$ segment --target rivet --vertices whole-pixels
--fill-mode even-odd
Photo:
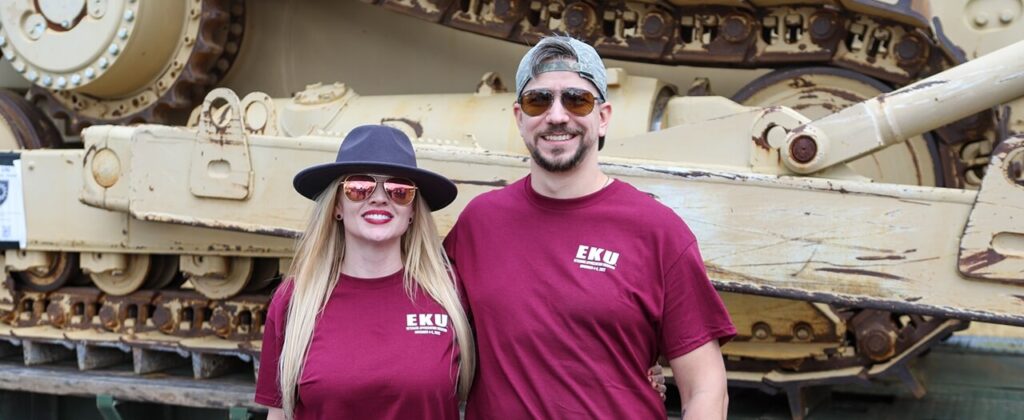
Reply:
[[[62,76],[57,78],[56,83],[56,87],[59,88],[63,88],[67,86],[67,80]]]
[[[988,24],[989,20],[987,14],[983,13],[979,13],[974,16],[974,23],[978,26],[984,26]]]
[[[122,40],[126,39],[128,35],[128,31],[127,28],[122,28],[117,32],[117,37]]]
[[[94,69],[90,67],[91,68],[87,68],[84,70],[84,74],[88,79],[92,79],[94,78],[96,74]]]
[[[799,163],[805,164],[813,160],[817,156],[818,148],[814,138],[806,135],[802,135],[795,138],[790,145],[790,156]]]
[[[109,64],[108,60],[104,57],[98,60],[98,67],[102,70],[106,69],[107,68]]]
[[[80,75],[76,73],[72,75],[70,80],[71,80],[72,85],[78,85],[81,83],[82,79],[81,75]]]
[[[69,29],[71,26],[71,22],[67,20],[63,20],[60,24],[61,27],[65,29]]]
[[[126,22],[130,22],[134,20],[134,12],[131,10],[126,10],[124,13],[124,19]]]
[[[42,78],[41,83],[43,86],[48,87],[52,84],[52,80],[51,76],[45,74]]]
[[[29,70],[26,75],[26,79],[30,81],[30,82],[34,82],[38,79],[38,75],[37,74],[34,70]]]
[[[1002,23],[1007,24],[1011,23],[1014,19],[1014,14],[1012,10],[1007,9],[1000,11],[1000,20]]]
[[[0,47],[5,46],[6,46],[6,37],[4,36],[0,36]]]
[[[112,55],[117,55],[120,51],[118,45],[113,43],[108,47],[108,52]]]
[[[23,73],[26,69],[26,65],[22,62],[18,61],[13,64],[14,69],[19,73]]]

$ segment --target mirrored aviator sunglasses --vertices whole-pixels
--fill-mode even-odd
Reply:
[[[560,91],[560,100],[564,108],[571,113],[577,116],[585,116],[591,113],[599,100],[590,92],[584,89],[571,88]],[[522,94],[519,100],[520,108],[529,116],[537,116],[542,114],[548,110],[554,103],[556,94],[550,90],[544,89],[528,90]]]
[[[416,195],[417,188],[411,180],[404,178],[391,177],[374,175],[349,175],[343,179],[343,190],[346,197],[353,202],[360,202],[369,198],[375,191],[378,185],[383,185],[384,191],[391,201],[398,205],[404,206],[411,204]]]

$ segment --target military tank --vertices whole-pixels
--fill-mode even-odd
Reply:
[[[9,2],[0,13],[0,45],[13,70],[32,84],[25,93],[3,95],[10,148],[56,148],[49,154],[31,154],[37,173],[80,181],[40,199],[35,192],[66,184],[37,176],[24,178],[28,240],[4,254],[11,278],[6,287],[7,352],[22,351],[28,365],[72,356],[84,371],[123,361],[130,353],[136,373],[154,372],[190,360],[197,378],[217,377],[228,367],[257,360],[262,314],[278,273],[286,272],[294,228],[273,211],[239,210],[259,179],[286,176],[269,170],[254,152],[209,140],[252,135],[301,138],[308,151],[288,149],[309,161],[337,144],[304,137],[338,137],[359,123],[389,123],[409,132],[429,154],[433,147],[516,153],[522,148],[508,117],[509,97],[499,74],[511,70],[528,44],[549,33],[568,33],[591,42],[612,65],[612,100],[617,110],[605,155],[628,160],[650,158],[650,152],[630,150],[627,142],[644,135],[758,109],[783,106],[812,121],[954,67],[1022,38],[1020,7],[988,10],[982,2],[772,1],[731,2],[451,1],[300,2],[279,8],[267,1],[201,1],[174,2],[96,1]],[[717,282],[741,335],[723,350],[732,383],[788,393],[795,418],[805,413],[801,390],[808,386],[898,376],[918,394],[924,392],[906,368],[906,362],[966,323],[956,319],[978,319],[955,309],[902,313],[897,305],[822,298],[797,300],[733,293]],[[971,190],[980,188],[995,147],[1024,128],[1018,99],[815,173],[814,178]],[[791,176],[799,173],[782,162],[786,149],[772,144],[767,126],[760,137],[688,145],[701,153],[685,161],[715,168],[739,168],[752,175]],[[459,153],[436,160],[437,169],[465,181],[454,210],[438,215],[444,231],[475,189],[513,180],[516,172],[483,176],[478,154]],[[173,194],[172,187],[143,171],[148,158],[208,169],[231,182],[174,178],[198,202],[181,201],[180,206],[146,196],[144,186]],[[827,267],[840,281],[871,277],[895,255],[852,255],[877,267]],[[171,153],[154,139],[192,136],[206,132],[204,145]],[[80,209],[92,223],[82,227],[45,208]],[[238,98],[221,90],[206,96],[214,86],[265,93]],[[164,131],[129,127],[138,122],[190,127]],[[765,155],[746,155],[750,141]],[[724,275],[710,259],[711,276]],[[304,84],[343,79],[342,84]]]

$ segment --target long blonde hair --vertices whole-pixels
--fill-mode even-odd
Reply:
[[[340,179],[331,183],[317,198],[306,228],[298,243],[287,281],[293,282],[293,290],[287,313],[284,341],[279,360],[278,374],[283,410],[287,419],[293,419],[298,382],[304,367],[315,325],[339,279],[345,247],[343,226],[333,216],[340,183]],[[455,284],[457,278],[443,249],[438,231],[425,201],[417,194],[413,222],[403,236],[401,243],[405,269],[403,282],[407,295],[412,299],[419,288],[446,310],[454,330],[453,338],[460,350],[459,373],[455,391],[461,399],[465,399],[473,382],[476,360],[474,339]]]

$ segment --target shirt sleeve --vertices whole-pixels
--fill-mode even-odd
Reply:
[[[666,272],[662,330],[660,340],[662,353],[670,360],[686,354],[713,339],[717,339],[722,346],[737,334],[721,299],[708,278],[696,241],[689,245]]]
[[[282,407],[279,385],[278,372],[279,359],[284,340],[284,328],[288,305],[291,295],[292,281],[287,281],[281,285],[272,298],[267,310],[267,316],[265,321],[254,401],[265,406],[277,408]]]
[[[443,241],[444,250],[446,253],[452,266],[457,289],[463,307],[468,319],[472,326],[473,317],[472,312],[466,292],[465,285],[465,280],[458,268],[457,257],[457,250],[456,246],[460,224],[458,220]]]

